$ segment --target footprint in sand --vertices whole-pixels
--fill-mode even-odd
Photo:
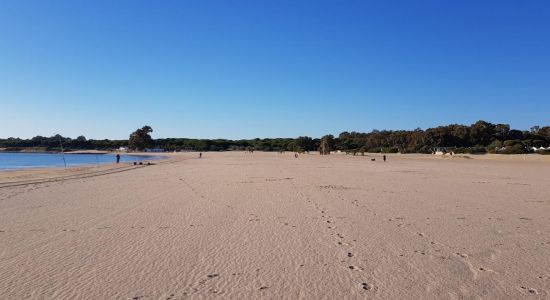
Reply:
[[[373,288],[374,287],[370,284],[365,282],[361,284],[362,288],[362,289],[367,290],[372,290]]]
[[[487,268],[480,267],[478,270],[480,271],[493,273],[497,274],[499,273],[495,271]]]
[[[531,294],[537,295],[538,293],[538,291],[537,290],[533,288],[528,288],[523,286],[519,287],[523,290],[526,290]]]

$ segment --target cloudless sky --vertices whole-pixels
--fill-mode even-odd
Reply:
[[[405,129],[424,128],[453,123],[470,124],[480,119],[495,123],[506,123],[517,129],[528,129],[534,125],[550,125],[550,1],[412,1],[226,0],[212,1],[6,0],[0,2],[0,138],[60,134],[73,137],[84,135],[88,138],[127,138],[130,132],[146,124],[154,127],[153,137],[239,138],[315,136],[346,131],[369,131],[373,129]]]

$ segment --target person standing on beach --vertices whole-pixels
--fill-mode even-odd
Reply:
[[[199,158],[202,158],[202,153],[203,152],[199,153]]]
[[[117,153],[116,158],[116,163],[118,164],[120,161],[120,154]]]
[[[383,161],[386,162],[386,155],[383,155]]]

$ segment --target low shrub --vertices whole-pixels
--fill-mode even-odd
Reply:
[[[498,152],[500,154],[523,154],[528,153],[527,149],[521,144],[515,144],[512,146],[507,146],[505,149]]]
[[[472,154],[484,154],[488,151],[483,146],[479,145],[473,147],[467,148],[467,152],[465,153]]]
[[[383,153],[398,153],[399,151],[399,149],[397,148],[392,147],[388,148],[382,148],[381,151]]]

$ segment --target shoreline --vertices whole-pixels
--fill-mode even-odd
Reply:
[[[0,168],[0,175],[7,173],[23,173],[28,174],[37,173],[41,173],[41,171],[52,172],[59,172],[72,170],[89,169],[98,168],[108,166],[114,167],[118,165],[123,166],[127,166],[134,165],[134,162],[140,162],[141,160],[135,161],[125,161],[118,164],[114,162],[87,163],[77,164],[68,164],[67,167],[56,165],[34,166],[28,166],[12,168]],[[125,156],[142,157],[144,161],[150,160],[151,164],[169,159],[168,155],[161,155],[149,153],[125,153],[120,156]],[[69,155],[91,155],[95,154],[99,155],[103,155],[116,154],[114,153],[108,153],[104,154],[100,153],[63,153]],[[23,153],[21,152],[0,152],[1,153]],[[26,154],[38,154],[36,153],[22,152]],[[62,154],[60,153],[42,153],[45,154]],[[0,176],[0,184],[2,180],[2,176]]]
[[[182,158],[167,156],[159,156],[156,160],[151,160],[151,164],[134,165],[134,162],[122,162],[118,164],[114,163],[89,164],[64,167],[57,166],[35,167],[15,169],[0,169],[0,188],[7,184],[17,184],[21,182],[32,181],[37,181],[48,180],[54,178],[61,178],[67,176],[83,176],[92,173],[99,173],[104,172],[107,174],[112,171],[127,169],[138,168],[148,166],[154,166],[158,164],[162,164],[181,160]]]

